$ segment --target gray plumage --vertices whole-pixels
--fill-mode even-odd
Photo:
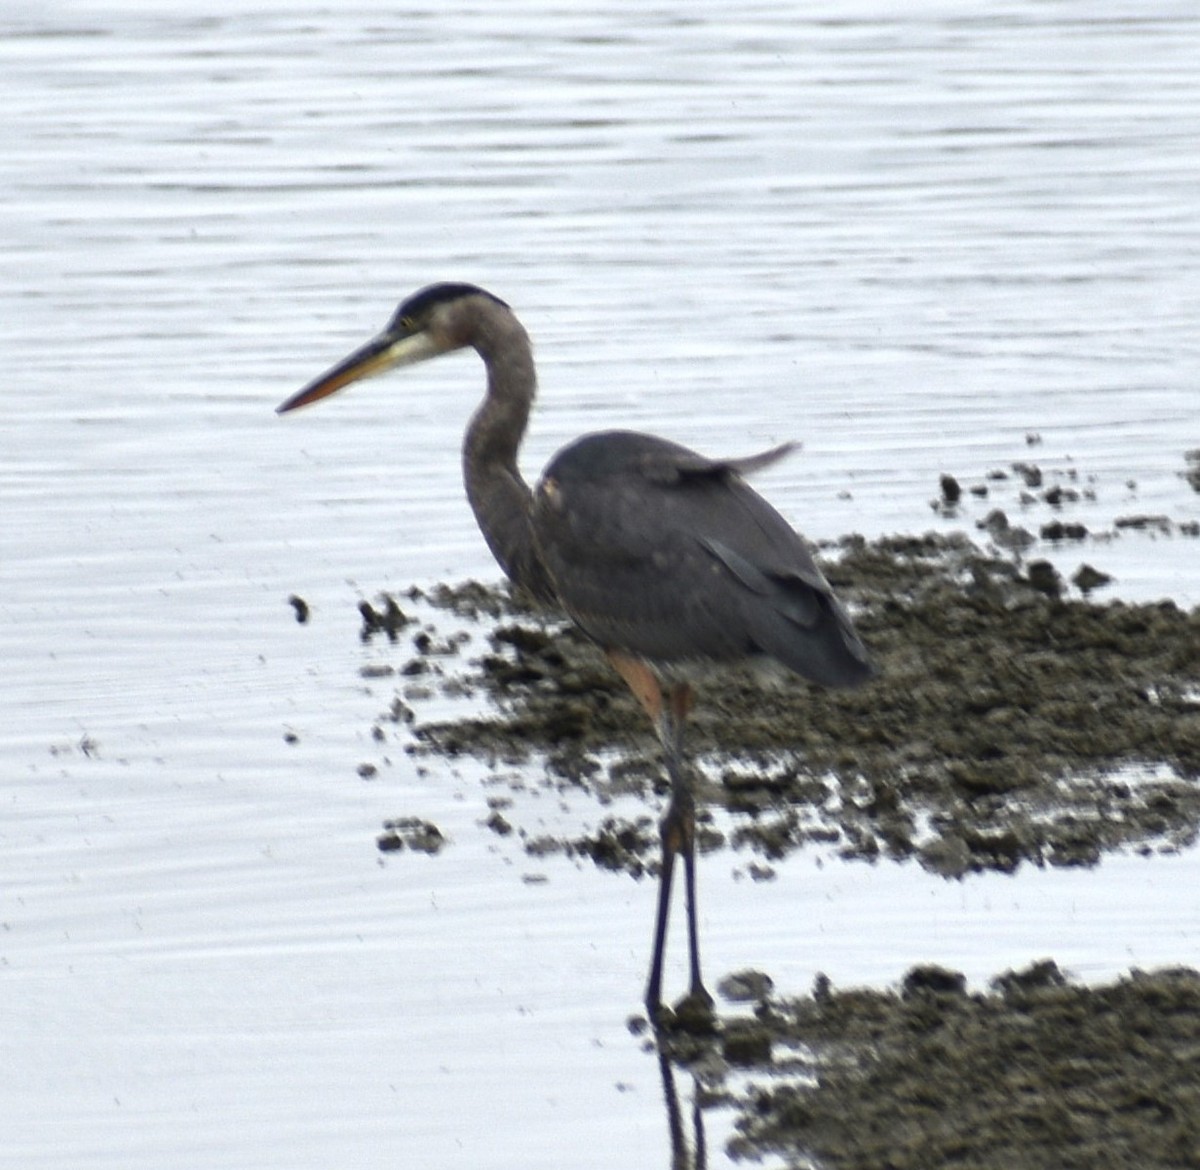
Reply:
[[[533,498],[533,540],[560,603],[577,624],[599,644],[628,650],[659,664],[769,656],[810,680],[828,686],[854,686],[871,676],[868,654],[801,537],[742,477],[788,453],[787,447],[746,459],[709,460],[685,447],[651,436],[621,430],[587,435],[564,449],[551,462]]]

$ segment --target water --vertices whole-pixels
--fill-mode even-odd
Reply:
[[[524,456],[529,475],[580,430],[636,425],[713,452],[743,453],[792,437],[805,452],[761,478],[762,489],[813,538],[971,526],[997,501],[1015,513],[1015,487],[944,520],[927,507],[943,471],[972,482],[1022,459],[1077,477],[1095,493],[1070,513],[1097,532],[1133,512],[1196,521],[1200,498],[1182,481],[1183,451],[1197,446],[1199,21],[1188,5],[1008,4],[985,15],[956,4],[688,5],[560,7],[529,4],[190,14],[129,4],[74,4],[0,19],[3,418],[0,452],[1,882],[5,1153],[15,1166],[321,1165],[367,1157],[458,1167],[666,1164],[668,1142],[655,1065],[624,1028],[644,978],[654,890],[560,860],[533,861],[484,830],[487,774],[467,763],[416,769],[401,748],[369,738],[392,684],[362,679],[356,600],[412,582],[497,576],[462,499],[456,445],[480,383],[471,355],[360,387],[320,409],[277,420],[275,404],[384,322],[400,296],[433,279],[473,279],[513,302],[534,335],[545,393]],[[908,866],[846,867],[806,854],[766,885],[736,880],[743,858],[719,854],[702,865],[705,958],[713,975],[757,964],[795,991],[823,969],[837,982],[893,982],[913,961],[944,961],[976,981],[1047,954],[1086,978],[1196,958],[1196,858],[1114,858],[1092,873],[1034,872],[947,884]],[[1068,573],[1084,558],[1116,576],[1115,595],[1200,603],[1195,540],[1129,535],[1053,554]],[[379,856],[373,838],[385,817],[430,817],[453,839],[441,857]],[[295,590],[313,606],[313,622],[297,627],[285,599]],[[579,825],[602,813],[568,805],[545,816]],[[360,780],[357,763],[387,759],[378,780]]]

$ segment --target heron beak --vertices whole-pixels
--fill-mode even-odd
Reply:
[[[352,352],[340,362],[278,406],[277,413],[281,414],[308,405],[333,394],[354,382],[383,373],[395,367],[417,363],[436,356],[445,351],[427,331],[396,331],[389,329]]]

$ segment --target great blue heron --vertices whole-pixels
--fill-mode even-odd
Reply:
[[[710,459],[662,438],[623,430],[586,435],[557,453],[532,492],[521,476],[516,460],[536,392],[536,373],[528,334],[506,302],[472,284],[442,283],[424,289],[402,302],[383,332],[277,407],[281,413],[312,403],[364,377],[466,347],[474,347],[487,369],[487,393],[466,429],[462,455],[467,496],[486,541],[505,574],[535,597],[562,609],[606,654],[653,722],[663,747],[670,784],[670,800],[662,821],[660,886],[646,1003],[651,1019],[659,1019],[663,960],[675,858],[683,855],[690,966],[689,1002],[707,1011],[713,1003],[701,979],[695,893],[695,798],[683,757],[683,730],[694,692],[686,678],[689,663],[771,658],[816,683],[834,687],[860,686],[873,672],[866,650],[803,540],[775,510],[747,485],[743,476],[772,464],[793,449],[791,443],[748,458]]]

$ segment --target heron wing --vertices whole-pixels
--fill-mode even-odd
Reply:
[[[743,459],[713,460],[665,440],[628,432],[607,432],[582,438],[555,457],[535,493],[534,528],[538,550],[565,610],[599,643],[664,663],[701,658],[724,660],[767,654],[812,680],[831,685],[855,685],[871,675],[866,652],[802,538],[742,477],[787,455],[791,445]]]

